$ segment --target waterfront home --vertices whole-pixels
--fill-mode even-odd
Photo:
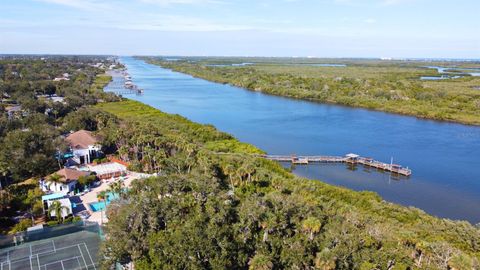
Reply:
[[[73,160],[79,164],[87,164],[92,162],[95,158],[99,157],[101,149],[98,138],[93,135],[90,131],[82,130],[70,134],[66,136],[65,140],[69,145],[71,149],[73,156]]]
[[[87,176],[91,173],[87,171],[81,171],[74,169],[67,168],[63,168],[40,181],[40,188],[45,192],[53,192],[57,193],[66,194],[73,192],[80,176]]]

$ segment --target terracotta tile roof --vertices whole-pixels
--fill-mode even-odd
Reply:
[[[99,140],[94,135],[93,137],[92,132],[84,130],[80,130],[78,131],[73,133],[69,135],[65,139],[70,146],[75,149],[84,149],[88,148],[89,145],[93,145],[97,144]]]
[[[64,168],[53,174],[57,174],[61,176],[61,181],[65,183],[66,183],[77,180],[81,176],[86,176],[90,174],[90,172],[76,170],[74,169]]]

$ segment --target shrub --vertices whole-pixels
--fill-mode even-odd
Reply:
[[[18,223],[11,229],[10,234],[16,234],[16,233],[25,231],[30,227],[34,224],[33,223],[31,219],[23,219]]]

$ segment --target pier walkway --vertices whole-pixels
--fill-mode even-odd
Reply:
[[[109,83],[107,90],[109,92],[111,92],[117,95],[134,95],[132,94],[138,95],[142,95],[144,91],[141,89],[136,85],[132,83],[130,75],[125,71],[121,71],[113,70],[114,71],[110,71],[106,72],[114,79]]]
[[[360,164],[367,167],[372,167],[377,169],[402,175],[406,176],[410,176],[412,173],[411,169],[403,167],[401,165],[390,163],[390,164],[381,162],[370,158],[362,157],[358,155],[354,154],[348,154],[345,156],[305,156],[289,155],[291,156],[283,155],[263,155],[264,158],[271,160],[282,162],[291,162],[292,164],[307,165],[310,163],[337,163]]]

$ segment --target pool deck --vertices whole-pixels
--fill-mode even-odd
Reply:
[[[90,216],[87,220],[91,222],[96,222],[99,224],[106,223],[108,220],[103,212],[103,221],[102,218],[102,211],[93,212],[88,204],[98,202],[97,195],[99,192],[109,190],[110,184],[116,181],[120,181],[118,177],[115,181],[110,179],[106,180],[102,180],[100,185],[96,187],[90,189],[90,191],[80,196],[80,199],[83,204],[85,209],[89,212]],[[133,172],[129,172],[124,178],[124,187],[130,187],[132,182],[137,179],[142,178],[142,174],[140,174]]]

